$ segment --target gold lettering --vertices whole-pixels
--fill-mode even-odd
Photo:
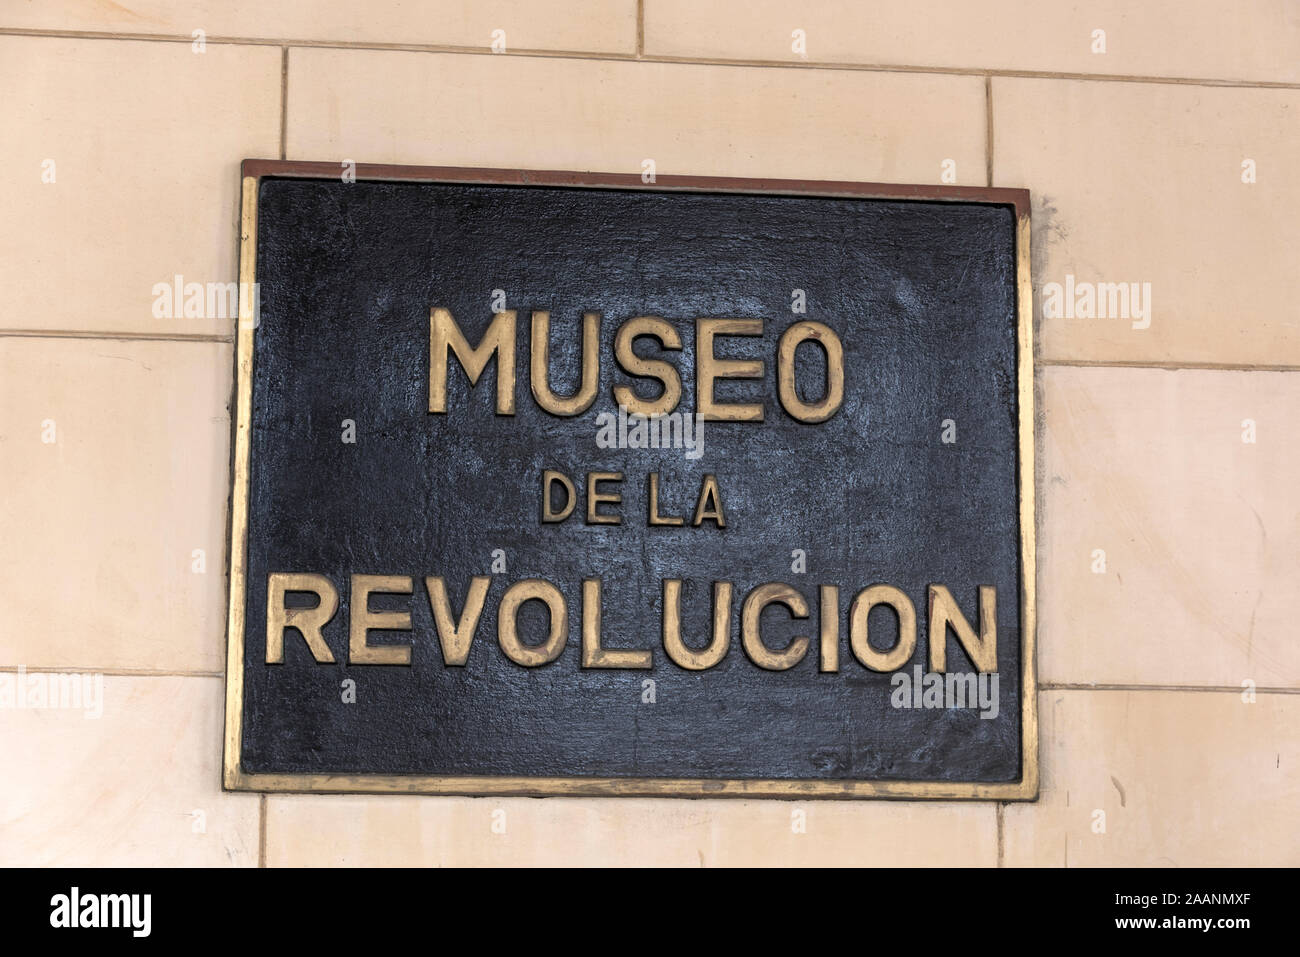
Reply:
[[[339,605],[338,593],[333,584],[323,575],[304,573],[271,573],[268,577],[267,595],[266,664],[278,664],[283,662],[284,648],[283,636],[286,628],[294,628],[302,635],[316,661],[322,663],[331,663],[335,660],[320,631],[331,620]],[[310,592],[319,596],[318,606],[310,608],[289,608],[284,605],[287,592]]]
[[[946,672],[946,653],[947,627],[951,626],[960,644],[980,672],[990,673],[997,671],[996,628],[996,589],[992,586],[978,586],[980,634],[977,639],[974,629],[964,616],[951,592],[944,586],[930,584],[928,592],[929,614],[928,618],[930,663],[931,672]]]
[[[430,337],[429,413],[446,413],[449,352],[455,354],[466,374],[471,386],[476,385],[492,355],[497,355],[496,411],[497,415],[513,415],[515,411],[515,311],[506,310],[496,314],[477,347],[471,347],[449,309],[435,307],[431,310]]]
[[[680,400],[682,390],[680,374],[668,361],[638,357],[633,348],[634,340],[641,336],[653,337],[659,341],[662,349],[681,350],[681,339],[674,325],[659,317],[638,317],[629,320],[620,326],[615,339],[615,356],[620,366],[632,376],[658,379],[662,384],[662,392],[656,399],[642,399],[630,386],[616,386],[613,391],[615,401],[630,413],[645,415],[667,414],[673,410]]]
[[[556,396],[549,387],[549,311],[533,311],[531,321],[531,390],[538,404],[545,410],[559,416],[575,416],[586,410],[596,398],[599,378],[599,341],[601,318],[600,313],[586,312],[583,317],[581,380],[579,388],[573,396],[565,398]]]
[[[648,669],[652,667],[652,652],[647,649],[606,649],[601,646],[601,584],[599,579],[590,578],[583,581],[582,658],[582,667],[594,669]]]
[[[526,667],[536,667],[556,660],[566,644],[568,629],[567,608],[562,593],[552,584],[542,579],[524,579],[512,585],[503,596],[498,611],[498,642],[506,656],[516,663]],[[529,600],[540,600],[549,608],[550,626],[547,640],[541,645],[525,645],[519,637],[517,620],[520,607]]]
[[[829,419],[842,404],[844,387],[844,363],[842,343],[833,330],[821,323],[810,321],[801,321],[790,326],[781,337],[778,350],[778,390],[781,404],[792,417],[802,422],[817,423]],[[825,394],[818,403],[806,404],[799,398],[795,381],[795,358],[798,345],[805,341],[817,342],[825,352],[827,365]]]
[[[450,666],[465,666],[491,581],[490,576],[473,576],[459,621],[453,619],[451,606],[444,579],[440,577],[427,577],[425,581],[431,608],[437,628],[444,664]]]
[[[659,474],[651,471],[648,478],[648,489],[649,502],[648,509],[650,526],[682,526],[685,518],[678,516],[660,516],[659,511],[659,499],[658,495],[659,483]]]
[[[850,610],[850,642],[854,655],[863,666],[876,672],[892,672],[903,666],[912,656],[916,642],[916,618],[913,604],[906,594],[896,587],[884,584],[877,584],[864,589],[855,597]],[[870,645],[868,631],[869,612],[877,604],[887,604],[896,612],[899,623],[899,639],[894,648],[887,652],[878,651]]]
[[[720,498],[720,492],[716,477],[712,474],[707,474],[703,477],[700,495],[692,524],[696,527],[700,526],[705,519],[712,519],[718,527],[725,528],[726,524]]]
[[[662,631],[664,647],[670,659],[684,669],[696,671],[710,669],[723,659],[729,647],[733,586],[730,582],[715,582],[713,589],[713,625],[711,642],[705,649],[694,649],[685,644],[681,633],[680,604],[681,580],[665,579],[663,583],[663,614]]]
[[[820,590],[820,663],[819,670],[824,673],[833,673],[839,671],[839,587],[832,585],[821,585]]]
[[[764,421],[763,404],[741,404],[716,402],[714,394],[714,383],[717,378],[756,379],[763,377],[763,362],[759,360],[726,360],[715,356],[714,341],[717,336],[760,336],[763,331],[763,319],[706,319],[697,319],[696,344],[697,394],[696,398],[698,414],[706,421]]]
[[[373,612],[368,608],[371,593],[392,594],[412,594],[414,581],[408,576],[353,574],[351,578],[350,603],[349,664],[410,665],[412,650],[410,644],[394,645],[370,645],[367,641],[367,632],[371,630],[410,630],[412,626],[410,612]]]
[[[776,603],[785,604],[794,619],[804,619],[808,617],[808,605],[802,595],[790,586],[780,583],[766,583],[755,588],[747,596],[742,609],[742,642],[745,652],[756,665],[767,670],[787,670],[800,662],[808,651],[809,639],[805,636],[796,636],[782,652],[776,652],[770,649],[762,642],[760,623],[762,611],[769,604]]]
[[[621,497],[620,493],[598,493],[598,483],[604,481],[614,481],[621,482],[625,476],[620,472],[589,472],[587,482],[587,501],[586,520],[587,524],[606,524],[617,525],[621,524],[621,515],[616,514],[612,515],[600,514],[596,508],[600,503],[621,504]]]
[[[542,519],[543,523],[557,523],[563,521],[573,512],[576,502],[576,492],[572,481],[562,473],[554,470],[546,469],[543,474]],[[552,487],[555,482],[559,482],[566,491],[567,501],[560,512],[555,512],[552,508]]]

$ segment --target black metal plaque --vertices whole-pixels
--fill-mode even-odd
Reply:
[[[1033,656],[1032,379],[1027,310],[1027,206],[1024,191],[774,182],[365,167],[247,161],[240,280],[250,286],[238,328],[226,782],[234,788],[429,792],[1033,798],[1037,789]]]

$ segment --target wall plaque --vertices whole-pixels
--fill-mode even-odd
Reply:
[[[244,162],[236,370],[225,780],[232,789],[443,793],[1032,799],[1037,792],[1034,630],[1033,409],[1028,194],[1023,190],[623,175],[248,161]]]

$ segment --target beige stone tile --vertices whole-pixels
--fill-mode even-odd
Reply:
[[[6,770],[0,790],[0,866],[251,866],[259,861],[259,795],[223,793],[220,788],[223,682],[215,677],[102,677],[102,695],[92,691],[81,701],[100,702],[100,711],[62,708],[0,708],[0,765]],[[28,673],[23,680],[47,680]]]
[[[1295,639],[1296,555],[1300,553],[1300,521],[1296,505],[1295,476],[1300,473],[1300,373],[1049,367],[1041,371],[1044,428],[1038,577],[1040,670],[1043,681],[1236,687],[1248,679],[1260,686],[1300,687],[1300,644]],[[1246,443],[1246,419],[1254,422],[1255,443]]]
[[[0,36],[0,89],[4,90],[4,122],[0,124],[0,151],[8,228],[0,232],[0,279],[8,298],[0,326],[21,329],[107,330],[173,334],[230,334],[234,321],[221,318],[156,318],[154,284],[175,282],[224,283],[237,279],[239,161],[248,156],[275,157],[279,152],[281,53],[274,47],[207,45],[205,53],[194,53],[188,44]],[[52,162],[53,182],[44,182]]]
[[[1216,692],[1071,690],[1043,692],[1040,696],[1043,785],[1038,804],[1008,804],[1004,821],[1004,862],[1010,866],[1295,866],[1300,863],[1300,827],[1294,813],[1300,798],[1300,696],[1289,694],[1258,695],[1254,704],[1246,704],[1237,692]]]
[[[272,795],[269,799],[267,827],[267,866],[383,865],[388,866],[700,866],[993,865],[996,861],[996,819],[992,805],[946,803],[717,801],[646,799],[523,799]],[[805,832],[795,833],[800,819]]]
[[[1300,81],[1300,10],[1286,0],[1248,0],[1228,6],[1214,0],[1092,0],[1084,4],[1045,3],[1034,0],[1002,0],[978,5],[944,0],[911,0],[907,3],[867,4],[851,0],[713,0],[645,0],[645,50],[652,55],[731,58],[798,63],[804,59],[794,47],[793,30],[803,30],[808,61],[951,68],[1278,81]],[[1105,53],[1094,52],[1093,30],[1105,30]]]
[[[279,0],[273,3],[230,3],[226,0],[135,0],[128,6],[91,0],[43,0],[39,3],[8,3],[0,13],[0,26],[42,30],[99,31],[132,34],[190,36],[200,28],[210,37],[417,45],[451,45],[490,48],[495,30],[504,30],[506,49],[634,53],[636,44],[636,0],[420,0],[376,0],[363,4],[334,0]]]
[[[215,343],[0,337],[0,538],[0,666],[65,667],[133,670],[218,671],[224,662],[226,508],[229,494],[229,402],[233,359],[230,345]],[[196,574],[194,550],[203,549],[203,572]]]
[[[982,78],[836,71],[802,71],[673,64],[322,49],[291,50],[287,151],[290,159],[641,172],[643,159],[654,159],[658,173],[925,182],[940,182],[942,161],[953,159],[960,184],[985,183],[985,94]]]
[[[1046,358],[1263,364],[1300,364],[1300,270],[1300,182],[1291,173],[1300,161],[1300,90],[1233,89],[1181,85],[994,78],[994,185],[1030,188],[1033,194],[1034,274],[1041,355]],[[1045,283],[1065,284],[1069,275],[1078,283],[1150,283],[1150,325],[1136,318],[1043,318]],[[1243,183],[1243,162],[1254,160],[1256,183]]]

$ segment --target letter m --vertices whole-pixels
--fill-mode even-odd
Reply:
[[[131,898],[125,894],[114,895],[104,894],[100,897],[102,906],[101,921],[101,926],[117,928],[127,926],[133,911]]]
[[[1104,318],[1130,318],[1130,299],[1128,283],[1109,283],[1103,282],[1097,284],[1097,301],[1100,308],[1104,298],[1106,305]]]
[[[234,318],[238,315],[239,301],[239,286],[234,282],[225,283],[209,282],[206,288],[206,301],[207,317],[224,319]]]
[[[445,413],[447,402],[447,378],[451,352],[455,354],[466,374],[471,386],[476,385],[493,354],[497,355],[496,414],[513,415],[515,411],[515,376],[516,314],[513,309],[497,313],[476,347],[471,346],[449,310],[436,307],[431,310],[430,335],[429,413]]]

